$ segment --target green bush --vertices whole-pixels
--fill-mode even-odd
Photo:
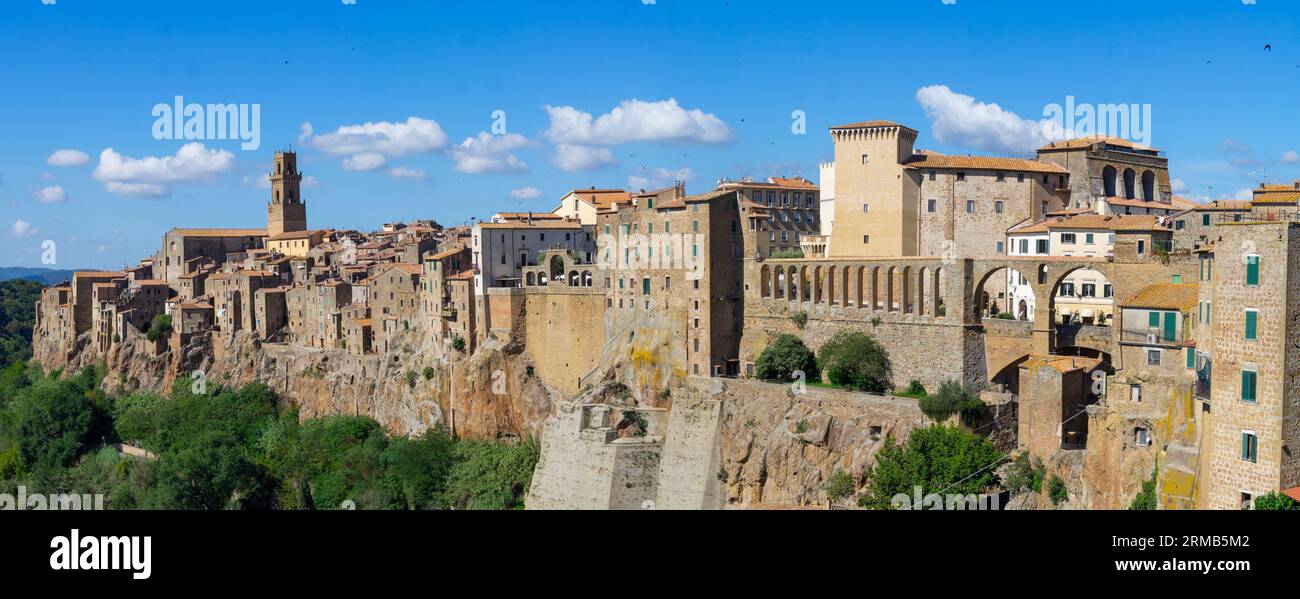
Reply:
[[[924,493],[981,494],[995,481],[994,468],[1003,456],[988,440],[959,427],[936,425],[930,427],[913,431],[904,445],[897,444],[892,436],[887,439],[884,446],[876,455],[876,463],[867,471],[865,493],[859,499],[859,506],[877,509],[891,509],[891,499],[898,494],[913,496],[915,486],[920,486]]]
[[[808,313],[805,311],[800,311],[790,316],[791,321],[802,331],[806,326],[808,318]]]
[[[805,257],[805,254],[800,250],[787,250],[783,251],[777,252],[772,255],[772,259],[801,259]]]
[[[150,341],[155,341],[172,331],[172,320],[170,315],[165,315],[161,314],[155,316],[149,328],[146,333],[146,338]]]
[[[429,367],[425,367],[422,372],[423,377],[427,380],[432,380],[436,374],[435,368]]]
[[[412,390],[415,386],[419,376],[419,374],[412,370],[408,370],[405,374],[405,379],[409,389],[410,387]]]
[[[1004,482],[1004,487],[1013,494],[1029,492],[1036,493],[1041,492],[1046,470],[1040,461],[1029,456],[1028,452],[1022,452],[1016,457]]]
[[[918,380],[912,380],[906,390],[895,395],[918,399],[925,398],[928,394],[923,385]]]
[[[1048,483],[1048,493],[1050,498],[1054,505],[1057,505],[1068,500],[1068,490],[1063,480],[1054,474],[1051,477]]]
[[[464,352],[466,348],[466,342],[464,338],[459,335],[455,335],[452,339],[452,348],[459,352]]]
[[[1140,492],[1134,498],[1129,506],[1129,510],[1157,510],[1156,492],[1157,472],[1153,471],[1150,479],[1142,483]]]
[[[827,374],[829,382],[836,385],[861,391],[881,393],[889,388],[891,366],[887,353],[874,339],[864,332],[854,331],[841,331],[833,336],[820,348],[817,360],[818,367]]]
[[[942,383],[937,393],[925,397],[919,400],[918,404],[921,411],[937,422],[944,421],[954,414],[961,413],[963,422],[969,426],[973,423],[977,425],[984,404],[974,392],[953,381],[947,381]]]
[[[828,480],[824,488],[830,503],[835,504],[849,498],[854,493],[854,482],[851,476],[841,469],[836,469]]]
[[[1254,509],[1262,511],[1300,511],[1300,504],[1286,495],[1278,492],[1271,492],[1255,499],[1254,504]]]
[[[814,355],[797,336],[786,334],[782,334],[762,352],[756,361],[756,374],[759,379],[786,382],[794,381],[796,371],[803,371],[807,381],[817,381],[821,379]]]

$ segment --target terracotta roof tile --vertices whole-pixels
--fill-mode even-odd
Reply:
[[[1133,308],[1143,308],[1173,310],[1188,312],[1197,305],[1199,285],[1192,283],[1157,283],[1149,285],[1127,300],[1119,303],[1120,307]]]
[[[1067,175],[1069,171],[1055,164],[1034,160],[1004,157],[947,155],[930,152],[924,152],[913,156],[904,162],[904,166],[915,169],[959,169],[982,170],[1017,171]]]

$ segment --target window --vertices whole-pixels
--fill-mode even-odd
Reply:
[[[1019,173],[1017,176],[1017,182],[1019,183],[1023,183],[1025,179],[1025,175],[1023,173]]]
[[[1081,285],[1081,297],[1088,298],[1096,298],[1096,287],[1095,283],[1085,283]]]
[[[1145,255],[1145,240],[1137,240],[1137,255]]]
[[[1157,349],[1149,349],[1147,352],[1147,364],[1151,366],[1159,366],[1161,363],[1161,350]]]
[[[1210,216],[1208,213],[1202,215],[1202,225],[1207,227],[1210,226]]]
[[[1257,461],[1258,445],[1258,439],[1256,434],[1252,431],[1243,431],[1242,435],[1241,454],[1242,460],[1251,462],[1253,463]],[[1243,495],[1246,501],[1249,501],[1249,495]]]
[[[1004,213],[1004,200],[995,200],[995,213],[1000,214]]]
[[[1189,347],[1186,351],[1186,367],[1189,369],[1195,369],[1196,365],[1196,354],[1195,349]]]
[[[1246,309],[1245,314],[1245,329],[1244,336],[1245,340],[1252,341],[1257,340],[1257,332],[1258,310],[1254,309]]]
[[[956,180],[959,181],[965,181],[965,173],[963,172],[959,172],[957,173],[956,174]]]
[[[998,173],[996,177],[996,181],[999,182],[1004,182],[1005,178],[1005,177],[1004,173]]]
[[[997,242],[996,243],[996,253],[1000,254],[1004,253],[1004,242],[1000,241],[999,241]]]
[[[1094,244],[1095,240],[1094,239],[1094,234],[1088,232],[1085,236],[1085,244],[1090,245]]]
[[[931,181],[935,181],[936,179],[936,172],[934,171],[929,171],[928,176],[929,180]]]
[[[1149,431],[1142,427],[1135,427],[1135,444],[1139,447],[1147,447],[1151,444]]]
[[[1241,372],[1241,400],[1248,403],[1257,403],[1257,385],[1258,373],[1255,366],[1249,366],[1243,365]]]
[[[966,213],[973,213],[975,206],[975,202],[972,200],[966,200]]]
[[[1076,243],[1076,235],[1073,233],[1061,233],[1061,242],[1064,244],[1072,244]]]
[[[1036,248],[1036,254],[1045,255],[1049,253],[1049,241],[1045,239],[1039,239],[1035,240]]]
[[[869,211],[869,204],[864,203],[863,206],[863,211],[864,213],[868,213]]]
[[[928,199],[927,202],[927,212],[933,213],[936,212],[937,206],[937,201],[934,199]]]
[[[863,238],[863,243],[865,244],[869,244],[869,235],[864,235]]]
[[[1059,296],[1064,297],[1074,297],[1075,294],[1074,289],[1074,283],[1061,283],[1060,288]]]
[[[1248,255],[1246,258],[1247,271],[1246,269],[1246,285],[1251,286],[1259,286],[1259,275],[1260,257],[1257,255]]]
[[[1113,288],[1111,284],[1105,284],[1103,287],[1104,298],[1113,298]]]
[[[1179,220],[1175,222],[1175,230],[1183,230],[1185,227],[1185,223],[1183,220]]]
[[[1130,398],[1132,402],[1140,403],[1142,398],[1142,389],[1141,385],[1130,385]]]
[[[868,154],[862,154],[861,158],[862,160],[862,164],[866,165],[869,161],[869,157]]]

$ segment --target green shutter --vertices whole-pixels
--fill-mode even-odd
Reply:
[[[1174,312],[1165,312],[1164,315],[1163,340],[1167,342],[1177,340],[1177,317],[1178,313]]]
[[[1254,403],[1258,400],[1256,399],[1257,383],[1257,372],[1243,370],[1241,374],[1241,397],[1243,401]]]
[[[1259,283],[1259,256],[1249,256],[1247,259],[1246,285],[1257,286]]]
[[[1158,328],[1160,325],[1160,316],[1159,312],[1155,311],[1150,311],[1148,321],[1149,327],[1154,328]]]
[[[1203,226],[1210,226],[1210,215],[1208,214],[1203,214],[1202,216],[1202,220]]]
[[[1187,348],[1187,368],[1191,369],[1195,369],[1196,363],[1196,353],[1194,348]]]
[[[1243,460],[1249,460],[1249,434],[1242,432],[1241,452],[1241,456]]]
[[[1251,310],[1245,311],[1245,340],[1253,340],[1257,339],[1257,320],[1258,312]]]

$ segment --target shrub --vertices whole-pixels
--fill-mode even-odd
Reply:
[[[790,316],[790,320],[802,331],[806,326],[808,318],[808,313],[805,311],[800,311]]]
[[[923,385],[918,380],[912,380],[906,390],[896,395],[919,399],[926,397],[928,394]]]
[[[1054,505],[1058,505],[1063,502],[1068,501],[1068,490],[1063,480],[1054,474],[1050,479],[1048,485],[1048,493],[1050,498]]]
[[[794,335],[782,334],[762,352],[756,362],[756,374],[760,379],[790,382],[794,380],[796,371],[803,371],[807,381],[821,380],[814,354]]]
[[[150,341],[155,341],[165,335],[172,331],[172,320],[170,315],[156,315],[146,333],[146,338]]]
[[[941,386],[938,392],[923,398],[919,402],[920,409],[928,416],[937,422],[945,420],[955,413],[961,413],[963,422],[970,426],[972,422],[976,423],[983,407],[982,401],[970,390],[953,381],[946,381]]]
[[[1004,482],[1005,488],[1014,494],[1029,492],[1037,493],[1041,492],[1046,470],[1040,461],[1029,456],[1028,452],[1023,452],[1017,456]]]
[[[405,379],[407,383],[409,388],[414,388],[416,384],[418,376],[416,372],[412,370],[408,370],[405,375]]]
[[[805,257],[805,254],[800,250],[787,250],[783,251],[777,252],[772,255],[772,259],[801,259]]]
[[[1129,510],[1157,510],[1156,494],[1155,490],[1157,473],[1154,470],[1151,477],[1148,481],[1144,481],[1141,486],[1141,490],[1135,497],[1129,506]]]
[[[1286,495],[1278,492],[1271,492],[1255,499],[1254,506],[1254,510],[1269,511],[1300,511],[1300,504]]]
[[[422,372],[423,377],[427,380],[432,380],[437,372],[431,367],[425,367]]]
[[[996,315],[996,319],[1009,320],[1016,320],[1015,315],[1009,312],[1001,312]]]
[[[827,482],[824,488],[829,502],[833,504],[838,503],[850,497],[854,491],[854,482],[851,476],[841,469],[836,469]]]
[[[889,387],[890,373],[890,363],[887,353],[874,339],[864,332],[854,331],[843,331],[836,334],[823,345],[819,351],[817,363],[820,369],[826,372],[829,380],[832,384],[867,392],[883,392]]]
[[[463,337],[459,335],[455,335],[452,339],[452,348],[460,352],[464,352],[466,347],[466,343]]]
[[[876,463],[867,471],[865,493],[857,502],[861,506],[876,509],[891,509],[891,499],[898,494],[913,496],[915,486],[920,486],[923,495],[931,493],[980,494],[995,481],[992,466],[1003,458],[990,441],[962,428],[940,425],[930,427],[913,431],[904,445],[897,444],[892,436],[887,439],[884,446],[876,455]]]

